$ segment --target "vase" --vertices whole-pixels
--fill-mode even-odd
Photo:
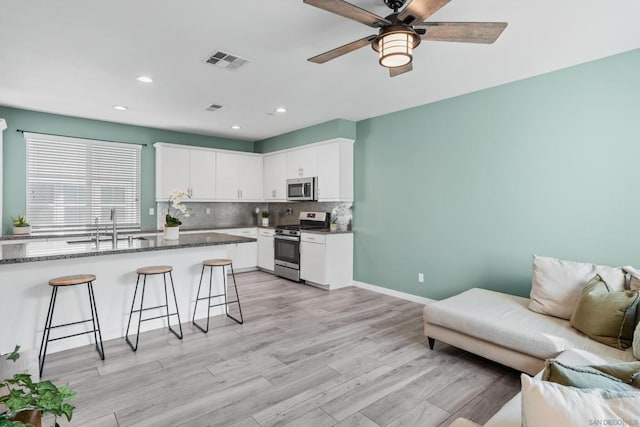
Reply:
[[[21,226],[23,227],[18,226],[14,226],[13,229],[13,234],[16,235],[26,235],[30,234],[32,230],[31,226]]]
[[[263,217],[262,220],[262,226],[264,227],[268,227],[269,225],[269,219],[268,217],[266,218]]]
[[[169,226],[165,225],[164,228],[164,239],[167,240],[178,240],[179,238],[179,226]]]
[[[337,224],[335,223],[331,223],[330,226],[330,231],[333,232],[337,231]]]

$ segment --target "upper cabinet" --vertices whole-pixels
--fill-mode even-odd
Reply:
[[[280,153],[278,154],[269,154],[264,156],[263,161],[263,168],[264,166],[263,176],[264,188],[263,197],[265,201],[286,201],[286,195],[287,163],[287,153]]]
[[[313,146],[303,147],[294,149],[286,153],[287,167],[287,179],[317,176],[317,146]]]
[[[353,141],[339,139],[333,142],[317,146],[317,181],[318,201],[353,201]]]
[[[215,183],[216,153],[210,150],[191,147],[182,147],[158,143],[154,145],[156,149],[156,200],[161,201],[167,200],[171,191],[177,189],[189,192],[193,201],[215,201]]]
[[[226,201],[261,201],[263,198],[262,177],[263,179],[262,166],[262,156],[253,154],[239,154],[228,152],[218,152],[216,159],[216,195],[217,200]]]
[[[317,177],[318,191],[318,202],[353,202],[353,140],[342,138],[336,138],[305,146],[264,154],[265,155],[176,145],[156,142],[156,201],[166,201],[172,189],[182,189],[190,192],[192,201],[236,201],[249,202],[272,201],[286,201],[286,179],[306,177]]]

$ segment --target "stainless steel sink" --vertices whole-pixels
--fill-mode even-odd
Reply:
[[[67,241],[68,244],[86,244],[95,243],[95,239],[82,239],[84,240],[79,240]],[[103,242],[107,242],[111,243],[112,239],[109,237],[102,237],[98,240],[102,243]],[[146,238],[144,237],[133,237],[132,239],[135,241],[139,241],[146,240]],[[127,236],[123,238],[118,238],[118,242],[121,242],[128,241],[128,240]]]

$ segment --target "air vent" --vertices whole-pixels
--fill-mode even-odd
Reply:
[[[210,106],[205,109],[208,111],[216,111],[223,107],[220,105],[215,104],[211,104]]]
[[[208,63],[224,69],[231,70],[235,70],[248,62],[248,60],[237,55],[225,52],[218,50],[211,55],[206,61]]]

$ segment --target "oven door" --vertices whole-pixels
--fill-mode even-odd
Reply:
[[[300,256],[300,241],[299,237],[287,236],[282,236],[276,235],[274,238],[275,251],[274,256],[274,264],[294,269],[299,270]]]

